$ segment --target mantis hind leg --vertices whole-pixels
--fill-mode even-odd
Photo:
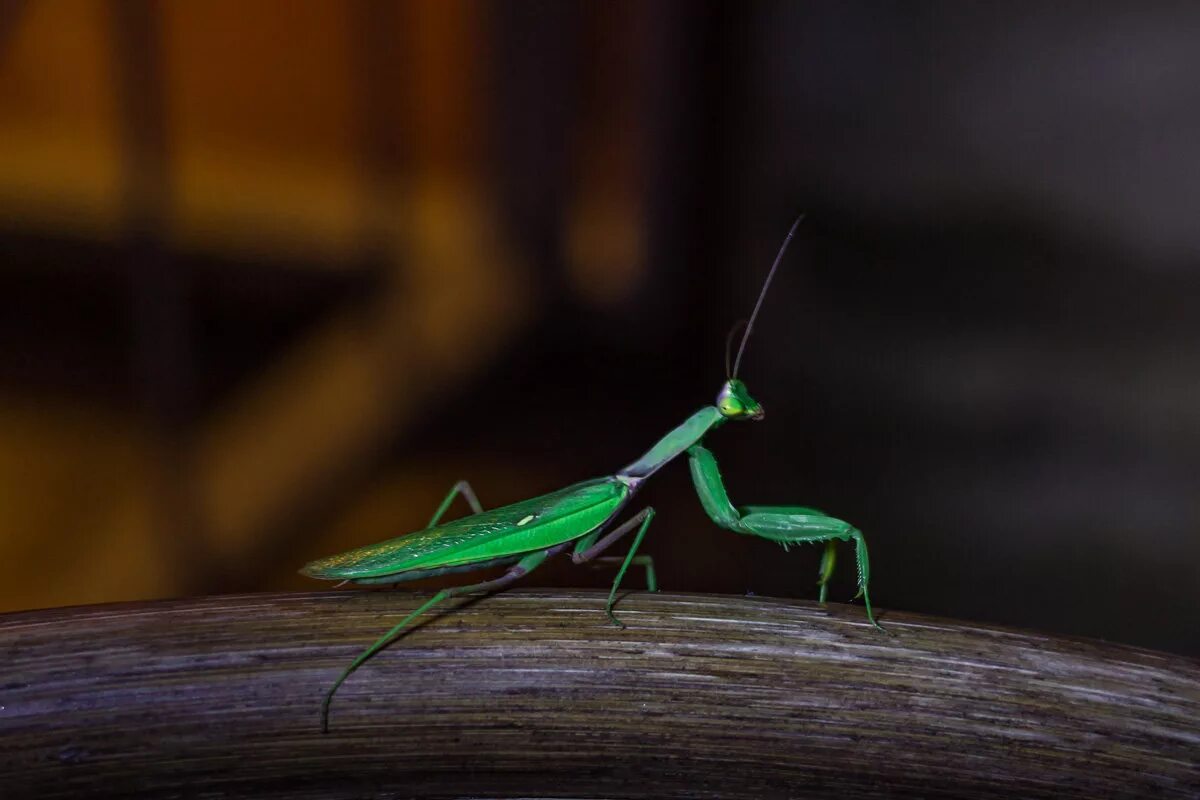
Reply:
[[[321,731],[327,734],[330,706],[333,696],[348,677],[364,663],[394,640],[406,633],[406,628],[419,616],[441,602],[460,595],[476,592],[493,592],[504,588],[530,572],[542,563],[557,548],[528,554],[502,576],[496,579],[466,586],[454,587],[441,590],[380,637],[360,654],[343,671],[326,694],[321,707]]]
[[[456,496],[461,494],[471,507],[473,514],[481,514],[483,510],[471,485],[465,480],[458,480],[451,489],[437,509],[426,527],[430,528],[436,525],[449,508]]]
[[[622,628],[626,627],[612,612],[620,583],[630,564],[636,560],[636,552],[655,514],[653,507],[647,507],[598,540],[599,532],[587,536],[578,543],[572,556],[574,563],[579,564],[590,561],[640,524],[637,534],[614,580],[605,608],[606,614],[613,623]],[[653,571],[653,561],[647,563],[647,580],[652,592],[658,589]]]

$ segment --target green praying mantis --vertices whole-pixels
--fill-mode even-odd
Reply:
[[[837,541],[855,542],[859,590],[869,622],[879,629],[868,594],[869,564],[866,540],[856,527],[813,508],[798,506],[734,506],[727,495],[714,454],[702,444],[707,434],[729,421],[763,420],[764,410],[737,376],[746,344],[772,279],[804,215],[792,225],[765,280],[742,337],[732,369],[728,368],[729,339],[726,349],[727,378],[713,404],[701,408],[655,443],[646,453],[614,474],[581,482],[548,494],[484,512],[468,482],[455,484],[423,530],[310,562],[300,572],[308,577],[370,585],[390,584],[499,566],[509,567],[501,577],[475,584],[442,589],[370,645],[347,666],[323,698],[320,728],[327,733],[331,700],[344,681],[366,661],[404,633],[415,619],[438,604],[462,594],[499,591],[533,571],[550,557],[568,551],[574,564],[590,562],[636,528],[636,533],[614,579],[604,611],[615,626],[625,627],[612,612],[617,591],[630,564],[645,566],[649,591],[657,591],[652,559],[636,554],[656,512],[648,506],[614,528],[608,529],[648,478],[685,452],[697,494],[705,511],[718,526],[737,533],[760,537],[787,546],[796,543],[826,543],[818,571],[819,601],[825,603],[828,582],[834,570]],[[474,513],[447,523],[440,522],[457,495],[464,497]]]

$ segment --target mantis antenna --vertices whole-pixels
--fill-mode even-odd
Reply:
[[[783,242],[771,268],[765,280],[740,343],[734,363],[732,372],[728,377],[736,378],[745,347],[751,333],[755,321],[774,275],[799,225],[806,215],[802,213],[796,219]]]
[[[730,363],[730,358],[732,350],[732,342],[735,335],[741,327],[746,324],[746,320],[742,319],[733,324],[727,334],[725,345],[725,372],[727,380],[732,378]]]

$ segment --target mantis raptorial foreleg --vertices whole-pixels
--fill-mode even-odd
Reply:
[[[590,561],[626,534],[640,523],[640,528],[614,580],[606,605],[606,613],[612,622],[622,628],[626,626],[611,612],[622,579],[630,564],[635,561],[636,552],[655,514],[653,507],[647,507],[637,514],[600,538],[602,531],[597,531],[579,540],[572,555],[573,562],[579,564]],[[653,562],[649,560],[646,564],[647,570],[647,581],[652,591],[656,591],[656,582],[653,571]]]
[[[858,597],[862,597],[869,621],[877,628],[882,628],[874,618],[868,591],[869,575],[869,561],[865,540],[861,532],[849,523],[826,515],[812,508],[793,506],[749,506],[736,509],[729,500],[716,460],[710,450],[696,443],[687,450],[693,481],[702,506],[716,524],[729,530],[765,538],[787,546],[793,543],[827,543],[821,566],[820,579],[822,600],[826,592],[827,572],[832,572],[834,558],[830,546],[837,540],[855,542],[858,571]]]
[[[432,517],[426,528],[432,528],[438,523],[449,508],[456,496],[460,494],[465,498],[472,510],[473,514],[481,514],[483,509],[474,491],[467,480],[458,480],[451,489]]]
[[[342,673],[325,696],[321,709],[322,731],[328,732],[329,705],[335,692],[346,679],[360,666],[404,632],[405,628],[419,616],[439,603],[457,596],[477,592],[493,592],[504,588],[526,575],[542,563],[548,556],[563,548],[554,548],[527,555],[514,565],[501,577],[488,581],[466,586],[453,587],[441,590],[380,637],[357,657]]]

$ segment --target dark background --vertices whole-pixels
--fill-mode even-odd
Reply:
[[[520,499],[625,465],[720,388],[726,331],[748,313],[770,261],[797,212],[809,214],[767,300],[741,371],[768,420],[726,427],[710,438],[735,502],[815,504],[863,528],[872,549],[872,595],[879,606],[1087,635],[1199,655],[1200,323],[1200,10],[1191,4],[607,3],[69,2],[0,5],[0,608],[16,608],[229,591],[322,588],[293,574],[308,559],[419,528],[455,479],[470,478],[487,507]],[[814,598],[817,550],[779,548],[714,528],[699,508],[684,465],[672,465],[641,496],[660,512],[647,540],[665,589]],[[533,585],[607,585],[610,575],[554,563],[530,578]],[[845,548],[833,597],[853,594],[852,552]]]

